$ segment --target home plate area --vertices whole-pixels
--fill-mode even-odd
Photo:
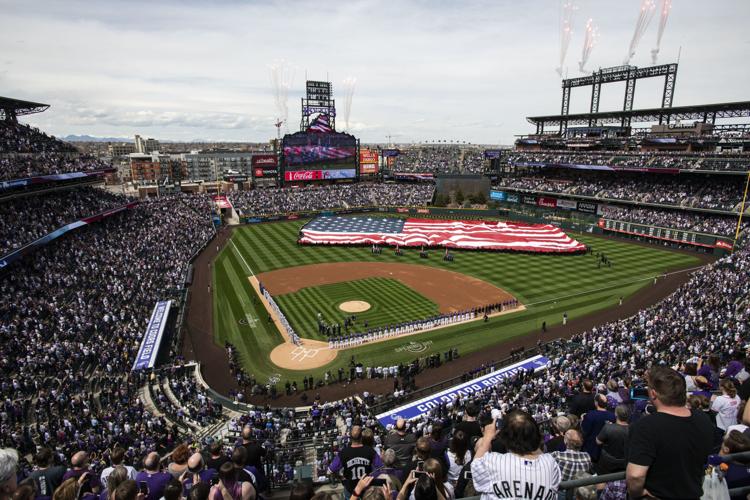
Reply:
[[[313,349],[309,349],[303,346],[297,346],[290,354],[291,359],[295,361],[299,361],[315,357],[322,348]]]
[[[282,368],[292,370],[307,370],[323,366],[333,361],[336,357],[336,351],[329,349],[327,343],[305,339],[303,339],[303,345],[296,345],[290,342],[285,342],[277,346],[271,351],[270,358],[273,363]]]

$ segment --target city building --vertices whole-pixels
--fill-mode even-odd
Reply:
[[[108,143],[108,152],[110,157],[114,158],[122,156],[127,156],[131,154],[136,152],[135,148],[135,144],[129,143]]]
[[[148,154],[159,151],[159,141],[152,138],[148,138],[144,139],[139,135],[135,135],[135,153]]]
[[[187,173],[186,162],[182,159],[181,155],[168,155],[156,153],[150,154],[134,153],[130,155],[130,166],[131,178],[133,182],[145,184],[157,183],[172,183],[180,181],[187,178]]]
[[[181,155],[186,164],[188,178],[195,180],[214,180],[223,178],[225,174],[242,174],[249,178],[252,174],[252,168],[251,159],[255,153],[243,152],[213,152],[203,153],[195,151],[193,152]]]

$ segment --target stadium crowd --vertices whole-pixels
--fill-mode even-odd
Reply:
[[[102,189],[86,187],[72,189],[10,199],[0,203],[0,255],[5,255],[13,250],[37,239],[65,225],[126,204],[131,200],[124,196],[111,193]]]
[[[531,170],[513,176],[501,177],[498,182],[498,188],[537,191],[596,197],[602,199],[624,200],[637,202],[691,207],[729,211],[733,211],[741,201],[744,189],[744,178],[680,176],[663,176],[636,174],[619,174],[590,172],[585,173],[559,169],[534,174]]]
[[[109,164],[89,156],[72,153],[44,153],[27,156],[0,156],[0,181],[7,181],[36,176],[82,172],[91,172],[107,170],[111,168]]]
[[[644,386],[650,366],[673,366],[680,370],[693,393],[689,403],[716,418],[718,404],[705,397],[720,387],[733,402],[732,389],[721,380],[743,382],[750,378],[742,369],[750,315],[750,252],[746,241],[739,251],[693,274],[688,282],[667,299],[629,319],[603,325],[547,350],[550,364],[546,374],[518,373],[488,389],[438,406],[425,417],[408,423],[399,420],[392,429],[381,429],[367,408],[375,396],[364,394],[361,400],[322,403],[316,399],[308,411],[255,409],[230,422],[230,428],[243,433],[242,444],[268,456],[266,471],[275,482],[289,480],[300,457],[298,440],[306,440],[325,429],[335,429],[338,436],[316,453],[318,471],[340,468],[335,459],[349,447],[360,448],[355,426],[365,426],[364,438],[396,477],[409,484],[411,471],[421,461],[457,497],[483,491],[483,482],[466,480],[468,470],[478,471],[479,451],[465,435],[477,437],[483,432],[477,420],[489,414],[523,423],[533,431],[538,422],[546,425],[545,445],[535,452],[552,472],[551,486],[582,471],[594,472],[603,467],[600,455],[608,437],[601,432],[619,417],[622,425],[637,421],[648,410],[646,401],[631,399],[629,389]],[[150,307],[178,287],[187,257],[212,235],[209,216],[202,217],[176,196],[143,202],[133,210],[115,216],[39,252],[3,276],[0,286],[4,297],[16,297],[3,303],[3,373],[7,374],[0,386],[5,403],[0,414],[3,445],[36,455],[40,444],[53,448],[51,462],[69,464],[67,474],[80,475],[81,470],[101,471],[112,460],[114,443],[123,446],[124,462],[145,469],[139,474],[154,475],[161,469],[158,458],[149,453],[175,450],[166,470],[185,471],[183,440],[200,452],[201,446],[181,435],[166,418],[152,416],[137,395],[144,376],[128,372]],[[218,414],[200,414],[203,406],[211,406],[189,377],[179,375],[170,380],[170,388],[192,412],[189,418],[202,423],[215,422]],[[750,449],[750,440],[724,434],[731,424],[742,425],[742,411],[718,411],[710,451],[720,452],[722,442],[736,450]],[[204,463],[231,461],[234,445],[231,441],[222,446],[211,442],[204,451]],[[503,434],[490,449],[514,452],[508,436]],[[743,400],[750,396],[750,384],[739,386]],[[256,485],[262,485],[263,471],[256,468]],[[623,457],[617,457],[614,469],[623,470]],[[36,470],[47,470],[42,456]],[[590,427],[594,415],[598,420],[596,432]],[[250,467],[246,457],[234,463]],[[623,488],[623,484],[611,483],[607,489]]]
[[[0,125],[0,181],[7,181],[35,176],[107,170],[112,167],[108,164],[90,156],[79,154],[75,147],[52,136],[47,135],[32,127],[3,121]]]
[[[638,207],[627,207],[608,205],[603,208],[603,217],[610,219],[676,229],[734,237],[738,220],[736,216],[720,216],[676,210],[666,210]],[[743,220],[743,227],[747,227],[747,221]]]
[[[398,172],[421,173],[459,174],[482,173],[484,169],[483,151],[475,148],[463,148],[451,145],[442,145],[438,146],[423,146],[400,149],[399,154],[395,159],[395,166],[391,169]]]
[[[434,191],[434,184],[365,184],[359,183],[317,187],[257,189],[248,191],[241,191],[230,194],[230,199],[236,210],[244,215],[266,215],[295,212],[377,206],[424,206],[431,201]]]
[[[667,153],[657,152],[619,151],[607,152],[574,151],[564,150],[543,151],[515,151],[509,152],[503,156],[503,162],[512,165],[534,164],[547,166],[564,165],[605,166],[624,169],[655,169],[662,168],[669,169],[735,171],[746,171],[750,169],[750,155],[738,153],[691,153],[671,152]]]
[[[175,298],[185,275],[188,258],[214,235],[209,214],[199,215],[175,196],[141,202],[132,209],[109,217],[99,223],[81,228],[9,266],[0,279],[3,301],[0,307],[2,343],[0,396],[5,403],[0,416],[0,435],[5,445],[11,445],[25,453],[33,452],[35,443],[54,447],[61,454],[82,448],[100,454],[115,442],[125,444],[133,455],[157,447],[164,449],[174,443],[176,435],[164,419],[151,415],[138,397],[138,389],[146,382],[139,373],[130,371],[147,320],[156,301]]]
[[[75,147],[68,143],[64,142],[33,127],[8,121],[0,121],[0,154],[11,153],[61,153],[76,152]]]
[[[312,445],[317,472],[344,473],[344,489],[367,500],[451,498],[497,494],[492,485],[537,475],[536,493],[554,494],[560,481],[587,473],[620,471],[629,462],[663,471],[668,458],[692,461],[676,472],[680,495],[695,496],[695,466],[701,471],[710,453],[750,452],[750,414],[739,402],[750,399],[750,361],[744,356],[750,340],[750,247],[746,238],[735,252],[692,274],[689,281],[666,299],[628,319],[608,323],[546,348],[549,366],[543,373],[519,372],[489,388],[439,404],[421,418],[406,422],[400,418],[384,429],[377,423],[371,408],[383,399],[368,393],[325,404],[316,394],[306,410],[254,408],[226,422],[238,440],[196,440],[199,430],[223,420],[223,411],[196,382],[171,345],[172,365],[150,374],[130,371],[150,312],[156,300],[179,299],[189,258],[214,236],[208,195],[165,195],[80,229],[10,265],[0,276],[0,367],[4,376],[0,387],[0,485],[4,496],[18,498],[146,500],[213,499],[251,500],[267,489],[269,482],[282,483],[292,479],[306,443]],[[432,185],[361,184],[325,187],[259,190],[232,194],[232,202],[245,215],[376,205],[424,205],[433,197]],[[125,199],[89,187],[39,197],[5,201],[2,246],[12,248],[55,226],[121,203]],[[658,199],[680,201],[689,196],[699,203],[727,206],[724,187],[677,183],[655,186],[602,184],[589,187],[578,179],[562,179],[560,186],[618,193],[634,190],[644,196],[668,188]],[[394,376],[394,400],[399,401],[413,386],[414,366],[364,367],[352,361],[348,378]],[[665,406],[665,400],[696,423],[687,439],[674,428],[644,443],[643,433]],[[726,231],[727,225],[717,219],[694,220],[682,213],[675,223]],[[606,485],[600,498],[625,498],[623,481]],[[644,484],[628,483],[632,494],[644,486],[663,497],[663,485],[646,476]],[[732,484],[750,484],[746,464],[734,464]],[[631,392],[648,386],[657,393],[654,408]],[[290,497],[296,500],[312,499],[310,487],[294,483]],[[519,460],[534,462],[528,476],[510,470]],[[387,489],[367,488],[372,476],[385,475]],[[239,382],[259,387],[230,359]],[[305,380],[307,390],[336,379],[329,371],[322,380]],[[42,215],[32,222],[9,216],[34,210]],[[143,387],[154,387],[150,401],[166,415],[153,413]],[[676,458],[686,443],[694,447],[690,457]],[[492,417],[504,422],[498,437],[490,424]],[[639,208],[617,218],[648,216]]]

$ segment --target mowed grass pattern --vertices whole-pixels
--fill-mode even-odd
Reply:
[[[214,281],[214,321],[216,341],[221,344],[227,341],[237,346],[248,370],[261,380],[274,373],[290,379],[301,379],[302,372],[283,371],[268,361],[269,350],[281,342],[281,335],[267,324],[265,311],[251,300],[253,293],[247,279],[248,275],[287,267],[330,262],[396,262],[445,268],[484,280],[510,292],[526,305],[527,311],[496,318],[487,323],[479,322],[411,336],[409,340],[433,340],[432,350],[425,353],[442,352],[455,345],[464,354],[517,335],[522,335],[539,330],[543,321],[552,326],[561,322],[563,312],[571,319],[616,305],[620,296],[626,297],[652,282],[654,276],[667,272],[699,265],[698,257],[656,247],[611,240],[588,234],[570,233],[573,237],[591,246],[595,252],[604,252],[613,263],[612,267],[598,268],[596,255],[556,255],[455,251],[454,263],[442,262],[440,250],[432,250],[430,259],[419,259],[418,249],[405,249],[403,257],[396,257],[390,249],[384,249],[382,255],[372,255],[367,247],[298,246],[296,240],[304,221],[247,225],[236,230],[231,241],[222,251],[215,264]],[[389,365],[414,359],[412,354],[394,351],[408,340],[395,339],[390,341],[361,347],[348,351],[327,366],[312,372],[316,376],[327,370],[345,366],[352,354],[367,365]],[[247,316],[256,319],[253,327],[241,325],[239,321]]]
[[[345,318],[352,315],[340,310],[338,306],[344,301],[361,300],[369,303],[372,307],[364,312],[356,313],[356,329],[350,331],[364,331],[364,321],[370,328],[423,318],[439,314],[438,306],[434,303],[404,284],[397,280],[386,278],[370,278],[359,280],[305,288],[295,292],[276,296],[275,299],[296,332],[303,337],[327,341],[327,335],[317,333],[317,315],[319,311],[327,324],[340,324],[344,333],[343,325]]]

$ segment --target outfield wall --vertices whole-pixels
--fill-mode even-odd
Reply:
[[[399,214],[412,217],[441,217],[453,219],[495,219],[500,218],[533,224],[552,224],[564,230],[602,235],[606,234],[647,240],[653,243],[666,243],[711,253],[721,256],[732,250],[732,242],[730,238],[707,234],[658,227],[645,224],[633,224],[606,219],[599,216],[600,206],[594,203],[582,203],[580,207],[552,208],[549,204],[557,200],[528,195],[521,197],[498,200],[502,208],[486,209],[431,207],[358,207],[338,210],[281,214],[269,216],[245,217],[240,218],[241,223],[247,224],[293,220],[321,215],[333,215],[367,213],[380,213]]]

